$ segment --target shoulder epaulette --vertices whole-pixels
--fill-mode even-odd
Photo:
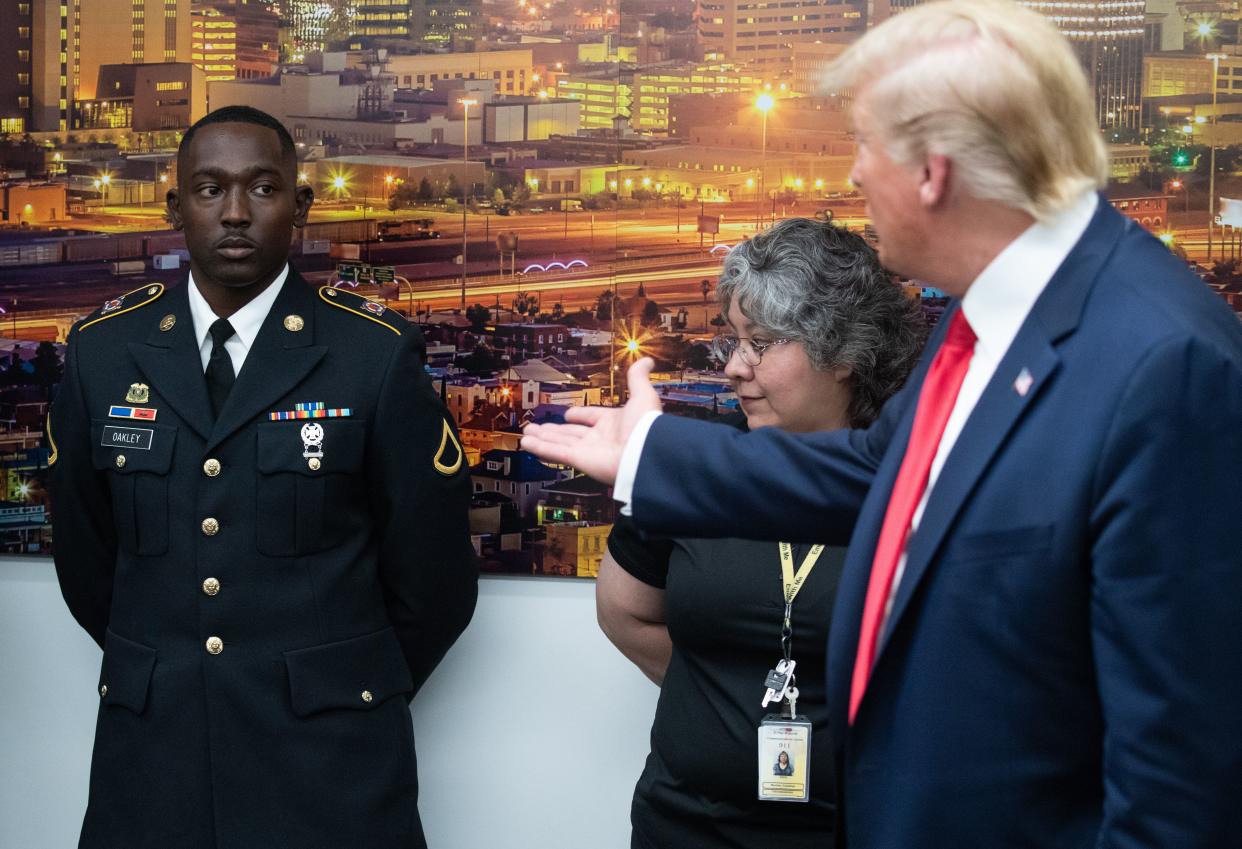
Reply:
[[[331,305],[369,320],[401,336],[409,322],[397,312],[377,302],[370,300],[350,291],[323,285],[318,291],[321,299]]]
[[[98,309],[87,317],[79,327],[80,332],[95,324],[138,309],[152,303],[160,298],[166,289],[163,283],[149,283],[106,302]]]

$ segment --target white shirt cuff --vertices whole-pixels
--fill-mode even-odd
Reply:
[[[644,444],[650,429],[655,420],[661,413],[654,410],[648,412],[640,419],[627,441],[619,465],[612,498],[622,504],[620,512],[624,515],[631,516],[632,510],[630,503],[633,499],[633,489]]]

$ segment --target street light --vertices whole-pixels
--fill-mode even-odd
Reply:
[[[102,191],[103,205],[106,209],[108,190],[111,180],[110,174],[105,173],[100,177],[100,182],[102,186]]]
[[[765,180],[766,164],[766,142],[767,120],[768,112],[774,107],[774,99],[769,93],[763,92],[755,100],[755,108],[759,110],[762,116],[761,147],[760,190],[766,204],[767,197]],[[759,219],[761,208],[756,212],[756,230],[759,230]]]
[[[460,308],[464,314],[466,307],[468,227],[467,222],[467,200],[469,188],[468,149],[468,118],[469,108],[478,104],[478,100],[473,98],[462,98],[457,101],[463,108],[463,164],[462,197],[462,263]]]
[[[1213,227],[1215,215],[1214,179],[1215,179],[1217,107],[1217,93],[1219,66],[1220,59],[1225,58],[1223,54],[1213,53],[1205,56],[1213,62],[1212,85],[1212,113],[1211,118],[1212,130],[1210,144],[1209,188],[1209,201],[1207,238],[1207,261],[1211,263],[1213,247]]]
[[[1182,180],[1178,179],[1174,179],[1170,181],[1169,185],[1171,189],[1176,190],[1180,189],[1183,190],[1185,199],[1185,211],[1187,215],[1189,212],[1188,188]]]

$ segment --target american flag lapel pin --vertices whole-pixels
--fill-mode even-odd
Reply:
[[[1013,385],[1016,392],[1022,397],[1026,396],[1035,380],[1027,367],[1023,367]]]

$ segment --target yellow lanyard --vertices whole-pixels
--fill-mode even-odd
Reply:
[[[784,598],[787,608],[791,607],[793,602],[825,547],[823,544],[813,545],[795,574],[793,566],[793,556],[791,543],[780,542],[779,546],[782,570],[782,579],[784,591]]]

